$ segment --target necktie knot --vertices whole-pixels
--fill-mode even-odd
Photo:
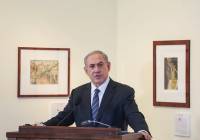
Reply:
[[[94,91],[95,94],[98,94],[100,91],[97,87]]]

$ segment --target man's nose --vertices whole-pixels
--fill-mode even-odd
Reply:
[[[99,72],[100,71],[100,67],[97,65],[95,65],[94,70],[95,72]]]

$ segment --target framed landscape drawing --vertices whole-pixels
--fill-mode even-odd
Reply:
[[[189,108],[190,106],[190,40],[171,40],[167,41],[153,41],[153,105],[156,106],[161,106],[180,107],[184,107]]]
[[[22,47],[18,47],[18,97],[49,97],[68,96],[69,94],[70,88],[69,90],[70,84],[70,49],[68,48],[44,48]]]

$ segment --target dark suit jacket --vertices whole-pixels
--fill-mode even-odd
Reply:
[[[145,130],[149,132],[149,130],[146,122],[145,121],[143,114],[139,112],[137,104],[135,103],[134,96],[134,89],[126,85],[116,82],[111,79],[107,87],[103,97],[102,100],[97,117],[97,121],[102,122],[109,125],[113,127],[121,128],[121,130],[127,130],[127,125],[129,124],[134,130],[136,132],[140,130]],[[66,126],[70,125],[75,122],[76,126],[80,127],[82,122],[86,121],[87,120],[92,120],[91,109],[91,96],[90,98],[91,90],[91,85],[92,84],[88,83],[86,84],[81,86],[73,90],[69,99],[68,103],[64,109],[64,110],[60,112],[54,117],[44,123],[44,124],[48,126],[57,125],[66,125]]]

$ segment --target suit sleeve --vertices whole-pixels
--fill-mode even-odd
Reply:
[[[132,128],[133,128],[135,132],[137,132],[141,130],[147,130],[145,131],[149,132],[149,129],[144,117],[144,116],[139,110],[134,98],[134,91],[131,87],[130,90],[128,92],[124,106],[125,115],[127,119],[128,123],[131,127]]]
[[[74,123],[74,117],[73,112],[75,104],[74,103],[74,94],[72,90],[71,96],[70,96],[67,104],[63,110],[64,111],[61,111],[54,117],[50,119],[43,123],[44,124],[47,126],[68,126]]]

